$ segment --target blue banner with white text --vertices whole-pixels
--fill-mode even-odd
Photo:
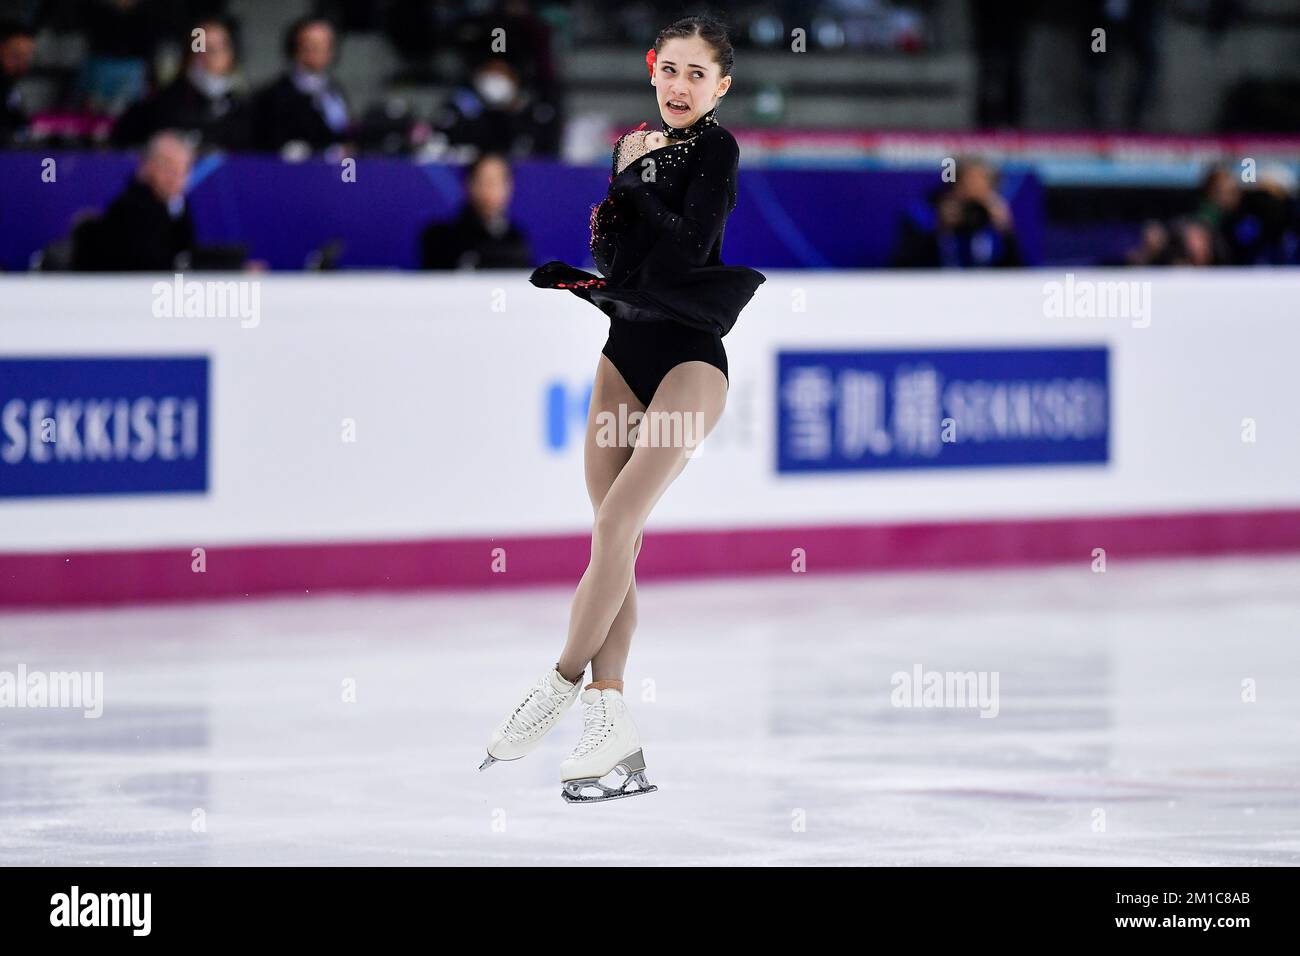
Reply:
[[[0,498],[186,492],[206,492],[208,485],[209,413],[209,358],[187,357],[40,358],[0,358]]]
[[[780,351],[777,361],[777,469],[779,473],[828,472],[893,469],[1099,463],[1109,461],[1110,407],[1108,348],[1098,347],[891,351]]]

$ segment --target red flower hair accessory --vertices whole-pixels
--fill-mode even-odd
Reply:
[[[652,47],[647,51],[645,60],[648,67],[650,76],[653,77],[656,60],[656,50]]]

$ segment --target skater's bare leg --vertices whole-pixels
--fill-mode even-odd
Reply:
[[[599,652],[631,588],[637,543],[652,508],[686,464],[690,449],[679,444],[657,445],[648,442],[644,421],[635,447],[602,500],[594,522],[591,560],[578,586],[572,607],[568,639],[560,661],[560,673],[568,677],[582,672],[588,662]],[[646,413],[649,420],[658,414],[673,415],[679,421],[689,419],[690,433],[698,443],[713,430],[726,404],[727,382],[721,371],[705,362],[692,361],[676,366],[663,379]],[[621,661],[615,674],[610,662],[602,662],[603,678],[622,679]]]

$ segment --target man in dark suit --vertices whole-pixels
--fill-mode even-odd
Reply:
[[[170,271],[187,268],[194,246],[194,226],[184,195],[193,159],[193,150],[186,140],[173,131],[157,133],[149,142],[136,172],[124,191],[113,201],[101,218],[78,229],[74,262],[77,269],[96,271]]]
[[[335,33],[329,22],[309,16],[294,23],[285,35],[285,53],[292,62],[289,70],[259,94],[255,108],[254,135],[257,147],[277,151],[291,143],[301,143],[316,151],[347,140],[351,122],[348,107],[342,90],[328,73],[335,57]]]

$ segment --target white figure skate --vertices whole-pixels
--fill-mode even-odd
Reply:
[[[496,762],[515,760],[523,757],[534,749],[576,699],[581,689],[581,682],[568,682],[553,667],[531,687],[523,700],[493,732],[487,747],[487,757],[478,769],[483,770]]]
[[[584,728],[582,737],[572,753],[561,765],[562,795],[565,801],[572,803],[593,803],[653,792],[659,788],[649,783],[645,775],[646,767],[638,735],[621,692],[613,688],[600,689],[589,687],[580,694],[584,707]],[[616,770],[626,778],[618,788],[604,785],[599,779]],[[586,794],[587,789],[599,792]]]

